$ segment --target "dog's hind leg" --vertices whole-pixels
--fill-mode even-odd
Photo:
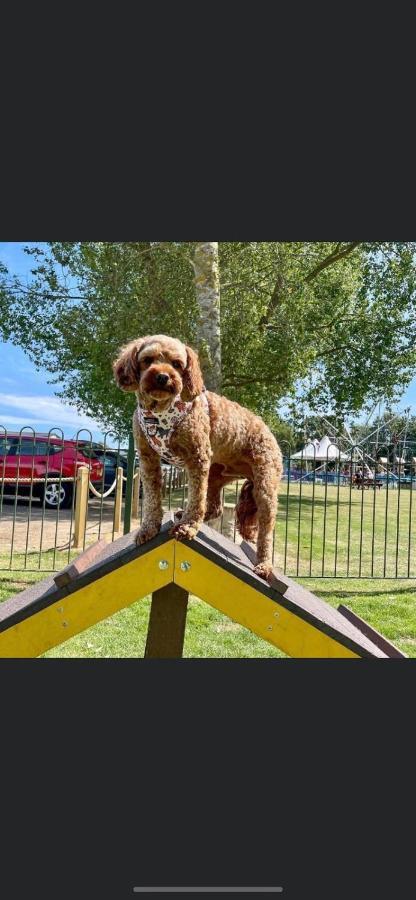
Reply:
[[[222,493],[224,487],[235,480],[235,476],[223,477],[224,466],[215,462],[211,467],[209,472],[206,509],[204,521],[209,521],[217,518],[222,515],[223,510]]]
[[[237,529],[244,540],[253,541],[256,539],[258,530],[258,522],[257,507],[253,492],[253,484],[252,480],[246,480],[241,489],[235,512],[235,516]]]
[[[278,495],[281,472],[281,466],[278,459],[275,465],[271,466],[269,462],[262,465],[253,466],[253,493],[257,508],[258,529],[257,542],[257,563],[255,569],[256,573],[267,580],[272,571],[273,539],[278,503]]]

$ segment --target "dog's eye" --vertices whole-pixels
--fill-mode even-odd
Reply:
[[[173,360],[172,362],[172,366],[176,369],[181,369],[182,367],[181,362],[177,360]]]
[[[153,361],[153,357],[149,357],[149,356],[144,358],[144,363],[147,365],[151,365]]]

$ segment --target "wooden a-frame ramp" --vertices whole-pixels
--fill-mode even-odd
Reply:
[[[243,543],[240,547],[206,525],[192,542],[179,542],[168,536],[174,520],[168,513],[159,536],[141,547],[136,546],[133,532],[110,544],[103,541],[89,548],[62,572],[41,582],[0,604],[0,657],[36,657],[143,597],[153,594],[145,656],[150,657],[180,657],[182,653],[189,593],[194,594],[291,657],[358,658],[391,658],[405,655],[345,607],[336,610],[276,570],[270,585],[253,573],[253,546]]]

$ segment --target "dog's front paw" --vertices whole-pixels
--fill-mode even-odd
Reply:
[[[273,568],[271,564],[267,563],[262,563],[257,565],[256,565],[254,569],[254,573],[266,581],[270,581],[271,577],[273,573]]]
[[[149,523],[147,524],[143,524],[138,531],[135,539],[138,546],[139,546],[149,541],[159,533],[160,529],[160,525],[153,523]]]
[[[198,522],[191,522],[185,523],[183,522],[176,525],[171,529],[170,534],[173,537],[178,540],[191,540],[196,537],[200,526]]]

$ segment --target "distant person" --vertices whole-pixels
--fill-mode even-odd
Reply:
[[[359,466],[356,471],[355,478],[355,483],[359,488],[362,484],[363,480],[363,471],[361,467]]]

